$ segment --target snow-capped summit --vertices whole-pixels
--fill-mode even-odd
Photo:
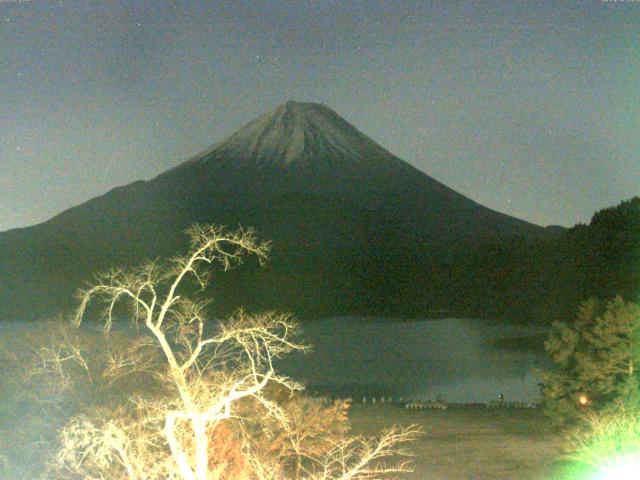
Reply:
[[[322,161],[336,168],[340,164],[366,168],[377,162],[394,159],[393,155],[368,137],[325,105],[317,103],[306,103],[289,101],[269,112],[260,116],[218,143],[183,164],[185,166],[195,163],[217,164],[221,162],[230,167],[240,168],[254,166],[275,166],[286,169],[292,166],[301,167]]]

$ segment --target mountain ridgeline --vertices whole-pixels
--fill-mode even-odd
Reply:
[[[555,243],[562,232],[537,226],[484,207],[449,188],[391,154],[324,105],[290,102],[256,119],[206,151],[146,182],[140,181],[123,186],[66,211],[41,224],[0,233],[0,318],[41,318],[74,306],[73,290],[92,278],[92,274],[116,266],[128,267],[149,259],[168,257],[186,250],[189,242],[183,231],[194,223],[255,226],[261,238],[273,241],[272,260],[265,269],[251,264],[212,279],[213,308],[221,312],[240,306],[291,311],[304,318],[341,314],[423,316],[451,312],[467,315],[496,316],[519,310],[495,291],[480,304],[468,300],[482,297],[476,275],[489,275],[482,261],[483,249],[500,242]],[[520,293],[507,290],[506,295],[522,300]],[[513,259],[516,271],[521,259]]]

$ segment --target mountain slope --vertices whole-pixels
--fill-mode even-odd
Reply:
[[[427,309],[448,308],[448,294],[456,285],[447,285],[447,268],[470,249],[489,238],[509,236],[542,237],[551,235],[545,229],[485,208],[440,183],[391,154],[324,105],[289,102],[255,120],[199,155],[147,182],[134,182],[66,211],[44,223],[32,227],[0,233],[0,318],[46,315],[70,305],[72,291],[93,272],[115,265],[132,265],[147,257],[168,256],[185,247],[184,229],[195,222],[255,226],[263,237],[274,240],[273,260],[267,270],[257,271],[251,267],[226,276],[218,284],[221,310],[239,304],[260,307],[276,307],[311,316],[337,313],[398,314],[420,313]]]

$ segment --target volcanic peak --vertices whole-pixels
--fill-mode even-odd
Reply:
[[[339,159],[354,162],[369,157],[393,157],[390,153],[358,130],[332,110],[323,104],[288,101],[288,102],[257,118],[206,151],[194,158],[189,162],[235,161],[242,165],[248,162],[266,165],[275,165],[286,168],[292,165],[306,165],[326,159]]]

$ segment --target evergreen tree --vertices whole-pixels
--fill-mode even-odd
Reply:
[[[640,305],[626,302],[620,296],[604,304],[594,299],[583,302],[574,323],[554,323],[545,347],[556,366],[554,370],[540,372],[546,413],[558,424],[565,425],[573,423],[582,416],[585,411],[600,411],[614,403],[637,405],[640,399],[639,369],[640,365]]]

